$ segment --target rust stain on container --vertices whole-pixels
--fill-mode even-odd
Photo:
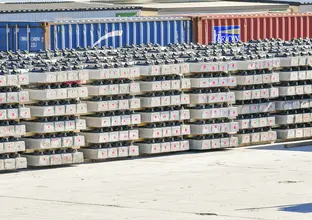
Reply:
[[[251,40],[270,38],[280,38],[284,40],[289,40],[293,38],[299,38],[312,37],[312,30],[309,25],[310,25],[312,17],[312,13],[273,13],[267,14],[258,14],[236,15],[208,15],[197,17],[193,17],[193,27],[195,31],[193,31],[194,41],[199,43],[206,44],[210,42],[215,42],[221,39],[226,41],[232,37],[236,37],[245,42]]]

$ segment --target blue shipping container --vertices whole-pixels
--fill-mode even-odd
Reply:
[[[21,22],[0,22],[0,51],[6,51],[13,50],[11,51],[22,50],[27,50],[33,52],[40,50],[45,48],[45,42],[44,35],[45,31],[42,23],[36,22],[31,23]]]
[[[111,46],[115,48],[120,47],[126,44],[141,44],[156,43],[165,46],[171,43],[190,43],[192,40],[192,23],[190,18],[186,17],[137,17],[135,18],[117,18],[98,20],[80,20],[56,22],[0,22],[0,51],[6,51],[27,50],[31,52],[37,51],[41,49],[61,49],[93,46],[97,41],[99,46]],[[115,37],[113,33],[118,33]]]

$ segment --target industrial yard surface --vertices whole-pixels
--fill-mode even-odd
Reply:
[[[305,147],[288,149],[264,147],[244,148],[232,150],[202,153],[187,153],[178,155],[90,164],[86,164],[67,168],[33,170],[16,173],[0,174],[0,219],[7,220],[47,220],[121,220],[126,219],[147,220],[199,220],[203,219],[212,220],[304,220],[312,219],[312,161],[311,157],[312,147]]]

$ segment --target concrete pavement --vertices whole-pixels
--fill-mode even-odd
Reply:
[[[312,147],[302,147],[287,150],[282,148],[243,148],[232,150],[202,153],[189,153],[167,156],[81,165],[73,167],[33,170],[15,173],[0,174],[0,220],[11,220],[121,220],[125,219],[148,220],[255,220],[312,220]]]

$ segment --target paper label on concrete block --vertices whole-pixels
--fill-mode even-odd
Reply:
[[[62,164],[62,155],[61,154],[57,154],[55,155],[51,155],[50,158],[50,165],[58,165]]]
[[[170,152],[171,150],[171,146],[169,142],[163,142],[165,143],[161,143],[161,152]]]
[[[129,131],[119,131],[119,139],[120,141],[124,141],[129,140]]]

